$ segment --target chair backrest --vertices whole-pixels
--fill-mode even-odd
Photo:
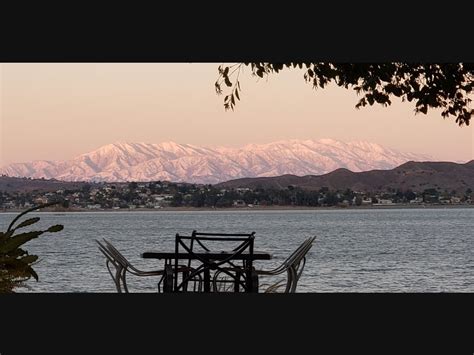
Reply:
[[[239,233],[234,234],[224,233],[202,233],[194,230],[190,236],[176,234],[175,245],[175,265],[174,292],[186,291],[187,282],[198,275],[204,275],[205,279],[204,292],[210,292],[209,288],[210,284],[209,276],[205,277],[212,272],[222,272],[235,279],[236,275],[229,270],[229,266],[235,269],[239,268],[234,263],[235,259],[245,253],[250,255],[243,262],[242,271],[252,270],[252,257],[254,249],[254,238],[255,232],[247,234]],[[195,267],[188,275],[184,275],[181,282],[178,281],[177,273],[179,262],[178,255],[183,252],[186,253],[189,260],[188,265],[190,268],[192,260],[200,262],[199,266]],[[218,253],[215,247],[217,245],[225,245],[227,250],[219,250],[226,253],[224,257],[214,260],[205,255],[209,253]],[[240,285],[246,290],[248,286],[245,282]],[[233,242],[232,248],[230,250],[227,244]]]
[[[128,269],[133,272],[139,272],[139,270],[134,267],[129,261],[114,245],[104,238],[103,240],[107,248],[110,253],[123,268]]]
[[[304,241],[298,249],[292,254],[290,256],[287,260],[288,272],[289,276],[291,273],[291,284],[286,286],[289,287],[288,292],[295,292],[296,290],[297,284],[301,276],[306,263],[306,256],[311,248],[314,241],[316,237],[310,237]]]
[[[291,293],[295,292],[299,280],[301,276],[306,263],[306,256],[308,252],[311,248],[314,241],[316,237],[310,237],[301,243],[296,250],[295,250],[284,260],[280,266],[273,270],[269,271],[262,271],[263,274],[277,275],[285,272],[287,273],[286,284],[282,284],[282,281],[278,282],[267,289],[267,292],[271,292],[276,289],[282,286],[285,286],[285,293]]]
[[[133,266],[123,254],[110,242],[104,238],[102,242],[96,240],[99,246],[99,249],[106,258],[106,264],[108,271],[114,282],[119,293],[123,292],[129,292],[128,290],[126,278],[127,272],[137,276],[155,276],[164,275],[164,270],[152,270],[146,271],[140,270]],[[158,284],[159,291],[162,280]],[[111,270],[111,266],[112,264],[115,270]]]
[[[249,238],[254,238],[256,232],[246,233],[212,233],[198,232],[195,230],[193,230],[191,235],[198,244],[202,248],[206,251],[212,251],[208,248],[209,244],[207,242],[226,242],[234,241],[239,242],[247,240]],[[238,248],[238,246],[233,249],[233,250]]]
[[[312,244],[316,237],[309,237],[311,238],[307,238],[292,254],[283,262],[288,266],[292,266],[296,267],[305,257],[305,256],[312,246]]]
[[[120,253],[116,254],[112,248],[110,248],[110,243],[104,240],[104,244],[97,240],[95,241],[98,243],[100,252],[105,256],[106,260],[106,267],[114,282],[117,290],[120,294],[122,291],[122,287],[121,282],[122,276],[126,271],[126,265],[123,261],[122,257],[123,257]],[[125,284],[124,290],[127,292],[128,291]],[[111,268],[112,264],[114,267],[114,272]]]

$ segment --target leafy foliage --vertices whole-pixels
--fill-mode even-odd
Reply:
[[[339,63],[241,63],[228,66],[219,66],[218,71],[219,75],[214,87],[218,95],[223,94],[223,84],[231,90],[224,98],[224,108],[233,110],[237,100],[240,100],[240,87],[239,76],[244,65],[250,67],[252,75],[260,77],[276,73],[288,68],[299,68],[304,70],[304,80],[315,88],[324,88],[331,82],[347,89],[352,88],[359,94],[364,94],[355,107],[358,108],[377,103],[386,106],[391,105],[391,97],[397,97],[404,101],[415,102],[415,113],[427,113],[429,108],[440,108],[442,117],[454,116],[460,127],[464,124],[468,125],[473,111],[470,107],[471,100],[469,96],[472,92],[474,85],[474,63],[456,63],[428,64],[406,63],[363,64]]]
[[[64,227],[61,225],[54,225],[45,230],[21,232],[17,233],[20,229],[36,224],[40,219],[39,217],[30,218],[25,220],[14,227],[14,223],[21,217],[34,210],[52,205],[57,203],[51,203],[40,205],[23,212],[13,220],[6,232],[0,232],[0,293],[13,293],[14,289],[22,285],[24,282],[32,277],[38,281],[38,276],[32,266],[38,261],[38,255],[31,255],[25,250],[21,248],[27,242],[38,237],[44,233],[53,233],[61,231]]]

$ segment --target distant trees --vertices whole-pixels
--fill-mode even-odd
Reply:
[[[218,77],[215,83],[216,93],[220,95],[227,91],[224,97],[224,106],[226,110],[234,108],[241,95],[241,88],[239,78],[243,67],[250,67],[252,75],[262,78],[292,68],[299,68],[304,70],[303,78],[305,82],[312,84],[313,88],[319,88],[324,89],[330,82],[342,87],[355,90],[357,94],[362,94],[362,98],[356,103],[356,108],[372,105],[376,103],[385,106],[390,105],[394,96],[403,101],[415,102],[415,112],[426,114],[429,108],[438,108],[442,110],[441,116],[445,118],[451,116],[455,117],[455,122],[461,125],[469,125],[473,110],[469,106],[471,101],[470,96],[474,86],[474,63],[442,63],[438,64],[428,63],[424,64],[414,63],[284,63],[260,63],[240,63],[232,65],[222,65],[218,67]]]
[[[327,191],[329,192],[326,192],[325,196],[323,199],[323,203],[330,206],[335,205],[339,202],[340,202],[340,200],[336,193],[332,191]]]
[[[406,201],[410,201],[415,199],[416,198],[416,194],[411,190],[409,189],[405,191],[404,196]]]
[[[87,183],[83,185],[82,186],[81,191],[85,194],[89,194],[89,193],[91,189],[91,184]]]
[[[430,189],[425,189],[422,194],[423,197],[423,201],[427,203],[431,203],[438,202],[439,198],[439,193],[436,189],[432,188],[428,188]]]
[[[171,206],[176,207],[177,207],[181,206],[183,202],[183,198],[182,194],[178,193],[175,193],[172,198],[171,202]]]

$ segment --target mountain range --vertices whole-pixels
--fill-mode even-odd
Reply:
[[[226,147],[208,147],[170,142],[156,144],[146,143],[131,143],[119,142],[103,146],[95,150],[78,156],[68,161],[35,161],[24,163],[16,163],[0,168],[0,174],[12,177],[23,177],[53,179],[68,181],[104,181],[109,182],[132,181],[154,181],[161,180],[181,182],[214,184],[238,178],[255,177],[268,177],[289,174],[301,176],[308,175],[320,175],[342,168],[357,172],[379,169],[392,169],[408,161],[422,161],[433,160],[429,156],[418,154],[402,152],[373,143],[361,141],[344,142],[332,139],[318,140],[287,140],[264,144],[249,144],[240,148]]]

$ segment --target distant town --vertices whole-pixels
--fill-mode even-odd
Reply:
[[[472,191],[469,187],[464,191],[453,191],[434,189],[426,189],[422,192],[404,191],[392,189],[382,192],[368,192],[354,191],[350,189],[333,191],[323,187],[317,190],[307,190],[291,185],[283,189],[263,188],[221,188],[211,185],[203,185],[157,181],[156,182],[104,183],[82,184],[80,188],[72,189],[64,188],[53,191],[42,191],[38,190],[17,192],[13,191],[0,191],[0,207],[2,211],[26,209],[35,205],[49,202],[59,199],[64,199],[68,201],[68,209],[80,211],[89,210],[143,210],[179,207],[210,208],[254,208],[271,206],[332,207],[339,207],[417,205],[473,205]]]

